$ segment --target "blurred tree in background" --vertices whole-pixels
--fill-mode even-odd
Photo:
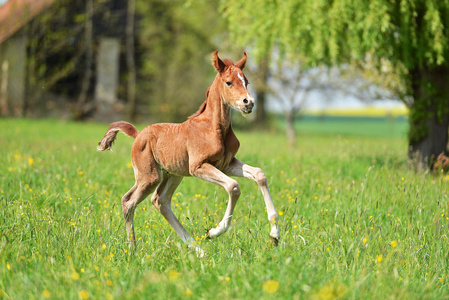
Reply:
[[[417,160],[419,166],[423,167],[426,160],[431,160],[446,151],[448,142],[449,106],[449,1],[419,0],[406,1],[400,0],[391,1],[377,0],[368,1],[294,0],[279,1],[265,0],[222,0],[222,9],[228,20],[233,39],[240,45],[250,45],[261,59],[275,48],[291,59],[306,57],[303,66],[311,68],[323,64],[331,66],[345,64],[355,65],[362,69],[368,67],[371,73],[381,74],[373,78],[382,77],[382,73],[395,74],[401,87],[390,87],[410,109],[409,155]],[[389,87],[385,82],[384,86]]]
[[[213,80],[214,72],[210,58],[213,51],[217,49],[225,53],[231,46],[227,41],[226,24],[219,14],[217,1],[192,1],[96,0],[70,1],[35,0],[39,2],[51,3],[37,14],[18,20],[2,20],[6,26],[20,21],[20,29],[5,40],[0,42],[0,60],[5,61],[22,45],[14,41],[19,38],[26,43],[25,72],[26,89],[24,99],[2,98],[2,115],[10,114],[9,106],[19,106],[17,116],[57,116],[61,115],[80,120],[93,117],[97,119],[108,121],[127,116],[128,120],[138,117],[150,118],[150,122],[167,121],[181,121],[194,112],[205,99],[206,89]],[[10,5],[15,11],[11,13],[29,14],[30,0],[9,0],[1,10]],[[0,77],[9,90],[16,83],[6,76],[9,70],[0,72]],[[15,64],[13,59],[7,67]],[[1,49],[13,49],[8,52]]]

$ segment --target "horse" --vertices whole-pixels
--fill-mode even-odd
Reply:
[[[185,176],[192,176],[216,184],[224,188],[229,196],[226,212],[221,222],[214,228],[207,230],[206,237],[210,239],[216,238],[228,230],[231,224],[234,208],[241,193],[238,182],[228,176],[249,178],[257,183],[264,199],[271,228],[270,235],[273,245],[277,246],[280,236],[277,213],[270,194],[265,174],[260,168],[249,166],[235,157],[240,145],[231,125],[231,107],[245,114],[251,113],[254,106],[254,99],[247,89],[248,81],[243,72],[247,58],[247,53],[235,64],[229,59],[220,60],[217,50],[212,55],[212,63],[218,73],[206,93],[206,99],[197,112],[192,115],[183,123],[161,123],[150,125],[139,132],[132,124],[122,121],[111,123],[97,149],[103,151],[110,149],[119,131],[135,139],[130,153],[135,176],[135,185],[122,197],[122,210],[126,223],[127,236],[135,249],[136,243],[133,218],[136,206],[152,193],[151,202],[177,233],[182,241],[195,248],[200,255],[204,254],[174,214],[171,207],[172,195]]]

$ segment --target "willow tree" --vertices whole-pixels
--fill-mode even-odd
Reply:
[[[448,140],[449,112],[449,0],[373,0],[369,1],[337,0],[227,0],[222,2],[222,11],[228,19],[233,38],[238,43],[252,48],[261,58],[275,47],[283,53],[293,58],[304,57],[306,66],[312,67],[322,64],[328,65],[355,64],[363,68],[367,66],[374,67],[380,73],[385,72],[394,73],[400,80],[400,88],[392,88],[410,109],[409,156],[417,159],[420,165],[446,151]]]

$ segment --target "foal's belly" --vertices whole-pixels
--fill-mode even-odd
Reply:
[[[156,148],[153,153],[154,153],[155,159],[161,168],[172,174],[180,176],[189,176],[189,159],[187,151],[185,145],[174,143],[164,143],[158,142]]]

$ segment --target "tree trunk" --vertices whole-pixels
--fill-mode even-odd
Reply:
[[[286,132],[289,144],[292,147],[294,147],[296,143],[296,134],[294,128],[295,111],[293,110],[288,110],[286,113]]]
[[[268,123],[267,116],[265,107],[267,96],[267,92],[268,86],[267,82],[269,74],[269,55],[268,57],[263,58],[260,63],[258,67],[257,77],[255,83],[256,108],[255,114],[254,125],[260,128],[268,128]]]
[[[2,63],[1,68],[1,75],[0,80],[1,78],[0,87],[0,97],[1,115],[4,116],[9,116],[8,95],[8,91],[7,93],[8,87],[9,63],[7,60],[6,60],[5,59]]]
[[[446,149],[448,142],[449,112],[449,67],[437,67],[430,69],[420,68],[411,71],[412,83],[412,89],[414,101],[410,111],[410,115],[409,120],[410,124],[409,143],[409,158],[413,159],[416,168],[422,170],[432,167],[439,154],[446,154]]]
[[[135,0],[128,0],[127,22],[126,27],[126,58],[128,70],[127,98],[128,102],[128,116],[131,121],[135,121],[136,115],[136,103],[135,99],[136,81],[136,71],[134,55],[134,26],[135,4]]]
[[[85,33],[85,67],[83,76],[81,84],[81,89],[74,111],[75,116],[73,117],[77,120],[81,120],[84,119],[87,112],[86,104],[90,85],[92,76],[93,49],[92,48],[93,22],[93,0],[86,0],[86,10]]]

